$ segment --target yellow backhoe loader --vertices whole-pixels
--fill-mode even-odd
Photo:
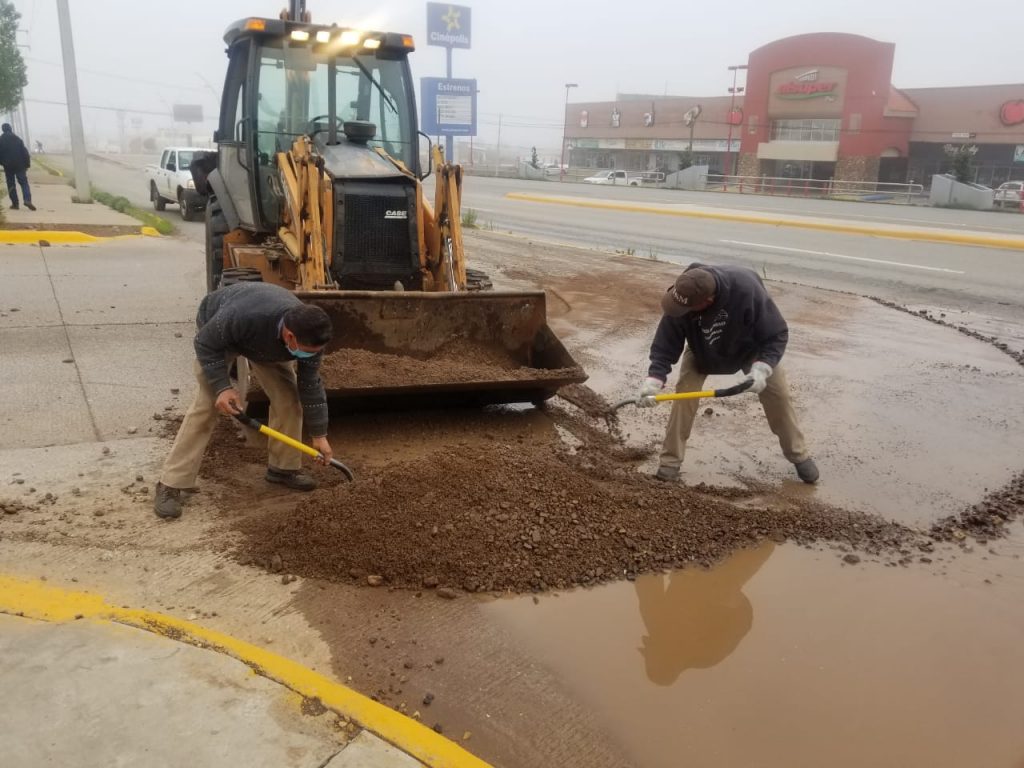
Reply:
[[[417,109],[408,58],[415,44],[409,35],[312,24],[303,0],[292,0],[279,19],[245,18],[230,26],[225,35],[229,60],[214,153],[196,159],[192,167],[198,193],[207,194],[207,290],[241,280],[260,280],[286,286],[305,301],[325,308],[335,324],[335,340],[326,351],[322,372],[330,401],[417,400],[425,404],[541,402],[565,384],[581,382],[587,377],[547,326],[544,292],[492,292],[486,275],[466,267],[461,227],[462,168],[447,161],[417,128]],[[432,200],[423,181],[434,174]],[[429,149],[424,164],[420,150],[421,136]]]

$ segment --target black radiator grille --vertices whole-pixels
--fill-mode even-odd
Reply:
[[[335,241],[337,249],[332,270],[341,283],[354,286],[361,283],[391,287],[396,280],[407,282],[418,273],[419,261],[414,187],[390,181],[386,183],[346,182],[336,185],[336,198],[339,204]]]

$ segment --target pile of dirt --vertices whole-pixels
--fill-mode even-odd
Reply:
[[[558,389],[557,395],[578,408],[586,415],[593,418],[613,418],[617,415],[611,410],[612,406],[604,397],[586,385],[580,384],[571,384]]]
[[[657,482],[592,450],[576,454],[546,446],[496,444],[470,454],[450,448],[423,459],[394,464],[352,484],[316,492],[293,510],[253,516],[238,522],[244,538],[236,555],[240,560],[302,576],[408,588],[453,587],[470,592],[542,590],[592,584],[668,568],[712,564],[734,550],[767,539],[805,543],[824,540],[875,553],[899,550],[915,538],[913,531],[873,516],[799,503],[779,508],[731,503],[713,492]]]
[[[1008,534],[1007,524],[1024,516],[1024,471],[1002,488],[986,495],[983,500],[957,515],[946,517],[933,524],[930,530],[931,537],[939,541],[962,542],[968,537],[973,538],[983,545],[991,539],[1000,538]]]
[[[445,345],[427,358],[422,358],[384,353],[352,348],[343,349],[325,356],[321,365],[321,375],[333,388],[358,389],[413,384],[421,385],[516,380],[557,379],[581,374],[577,368],[553,369],[533,368],[519,364],[506,350],[495,350],[463,340]]]

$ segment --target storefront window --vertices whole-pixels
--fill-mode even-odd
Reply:
[[[840,119],[812,119],[787,119],[773,120],[771,126],[771,141],[824,142],[835,142],[839,141]]]

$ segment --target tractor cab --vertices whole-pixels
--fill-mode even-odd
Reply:
[[[218,197],[231,203],[224,211],[231,227],[272,234],[280,224],[283,194],[276,165],[278,152],[288,152],[297,138],[308,135],[328,161],[327,173],[340,180],[397,178],[403,174],[377,151],[381,150],[419,178],[420,166],[415,94],[407,56],[415,49],[412,36],[365,31],[285,20],[250,18],[234,23],[225,34],[229,60],[216,139],[220,180],[228,194]]]

